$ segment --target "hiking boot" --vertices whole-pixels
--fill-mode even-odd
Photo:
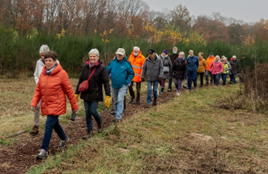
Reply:
[[[130,101],[128,102],[131,103],[134,101],[134,100],[135,99],[131,97]]]
[[[157,100],[155,98],[153,101],[153,106],[157,106]]]
[[[36,159],[41,160],[45,159],[48,155],[48,152],[46,150],[42,149],[41,150],[40,148],[39,153],[36,157]]]
[[[93,131],[87,131],[87,134],[84,136],[83,137],[84,141],[85,140],[89,138],[93,137],[94,133],[93,135]]]
[[[58,146],[59,148],[63,148],[67,145],[66,144],[69,140],[69,138],[67,136],[65,140],[60,140],[60,142]]]
[[[39,132],[39,126],[34,126],[31,131],[30,134],[34,136],[38,134]]]
[[[150,108],[150,104],[148,102],[145,106],[145,108]]]
[[[102,131],[102,123],[98,124],[98,133],[101,133]]]

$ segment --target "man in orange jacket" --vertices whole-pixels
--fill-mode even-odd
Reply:
[[[136,88],[137,92],[136,103],[138,105],[140,104],[140,100],[141,86],[141,78],[143,65],[145,61],[145,57],[142,54],[139,47],[135,46],[133,49],[133,51],[129,57],[128,60],[131,64],[133,68],[135,77],[132,80],[130,87],[129,86],[129,91],[131,96],[130,103],[132,103],[133,102],[135,98],[135,94],[133,90],[133,86],[135,81],[136,83]]]
[[[210,85],[214,84],[213,83],[212,73],[209,69],[209,68],[211,64],[214,60],[215,58],[213,53],[211,52],[209,56],[206,61],[207,64],[206,69],[205,75],[206,79],[206,86],[209,85],[209,75],[210,77]]]

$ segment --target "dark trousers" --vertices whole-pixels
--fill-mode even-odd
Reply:
[[[188,89],[191,90],[192,88],[192,80],[194,84],[194,87],[198,86],[197,85],[197,71],[188,71],[187,76]]]
[[[226,82],[227,74],[222,74],[223,86],[225,86]]]
[[[43,149],[47,151],[48,151],[49,146],[52,135],[52,134],[54,128],[55,131],[58,135],[61,140],[65,140],[66,138],[66,136],[60,124],[59,123],[58,116],[48,115],[47,118],[45,128],[44,138],[43,139],[41,149]]]
[[[209,85],[209,77],[210,79],[210,85],[212,85],[214,81],[214,79],[212,75],[212,72],[208,71],[207,70],[205,75],[206,79],[206,84]]]
[[[197,75],[197,79],[199,75],[200,77],[200,87],[203,87],[203,85],[204,73],[198,73]]]
[[[138,103],[140,101],[141,89],[141,82],[135,82],[136,84],[137,97],[136,100]],[[134,100],[135,96],[135,93],[133,89],[134,82],[132,81],[130,86],[129,89],[130,94],[131,98],[133,98]]]
[[[172,76],[169,77],[169,82],[168,89],[170,89],[171,91],[172,87]]]
[[[93,131],[93,129],[92,116],[93,116],[99,126],[101,123],[101,118],[98,112],[97,113],[98,103],[97,101],[86,101],[84,100],[85,111],[86,113],[86,118],[87,130],[89,131]]]
[[[220,79],[221,75],[222,74],[216,74],[211,76],[213,76],[215,86],[218,86],[219,84]]]

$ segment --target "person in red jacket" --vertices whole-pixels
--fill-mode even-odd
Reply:
[[[78,108],[73,89],[66,71],[64,71],[60,64],[57,63],[57,55],[54,51],[50,51],[45,53],[45,64],[39,78],[31,104],[31,110],[35,112],[35,108],[40,100],[41,98],[41,112],[43,116],[47,115],[44,137],[42,143],[40,151],[36,158],[39,159],[43,159],[47,157],[49,145],[51,139],[53,128],[60,138],[60,142],[59,147],[64,148],[66,144],[69,139],[65,134],[60,124],[58,119],[59,115],[62,115],[66,113],[66,94],[70,102],[73,112],[77,112]]]
[[[135,104],[139,105],[140,104],[141,86],[141,78],[143,65],[145,61],[145,57],[142,54],[139,47],[135,46],[133,49],[133,51],[129,57],[128,60],[131,64],[134,71],[134,75],[135,75],[133,79],[132,80],[131,84],[129,87],[129,91],[131,96],[130,103],[132,103],[135,98],[135,94],[133,89],[134,81],[136,84],[136,89],[137,93],[136,102]]]

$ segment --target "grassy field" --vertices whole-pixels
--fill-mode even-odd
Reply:
[[[268,147],[267,132],[268,134],[268,121],[266,115],[242,110],[226,110],[219,107],[222,104],[232,103],[229,98],[236,95],[238,91],[238,86],[227,86],[229,87],[209,88],[201,89],[191,93],[184,93],[178,97],[171,99],[168,103],[152,108],[146,112],[137,114],[133,116],[117,126],[111,126],[102,133],[88,140],[76,145],[69,146],[68,150],[64,151],[58,155],[50,157],[42,164],[31,168],[27,173],[63,173],[67,174],[78,173],[132,173],[136,174],[143,173],[268,173],[268,161],[267,157]]]

